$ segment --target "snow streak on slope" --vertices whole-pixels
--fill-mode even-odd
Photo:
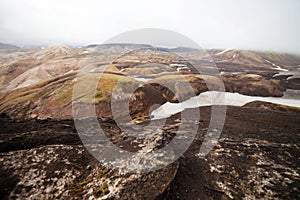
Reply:
[[[276,65],[276,64],[271,62],[271,61],[265,59],[265,61],[271,64],[273,64],[271,65],[275,67],[273,69],[281,71],[289,71],[289,70],[282,68],[278,65]]]

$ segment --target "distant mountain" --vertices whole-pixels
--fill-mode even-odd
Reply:
[[[16,50],[21,48],[13,45],[2,43],[0,43],[0,50]]]
[[[54,46],[38,51],[33,54],[28,56],[2,65],[0,69],[0,90],[10,90],[19,87],[27,86],[28,84],[32,84],[45,79],[50,78],[61,75],[77,67],[77,59],[75,58],[67,59],[68,57],[77,56],[82,52],[82,50],[69,47],[65,46]]]
[[[145,48],[153,48],[153,46],[145,44],[140,44],[122,43],[115,43],[111,44],[91,44],[86,46],[85,48],[97,48],[99,50],[104,50],[117,51],[126,49],[131,50]]]
[[[183,47],[176,47],[178,48],[173,48],[169,50],[172,52],[190,52],[195,51],[198,49]]]
[[[96,48],[104,50],[108,50],[112,51],[114,50],[118,50],[122,49],[122,50],[126,49],[130,50],[139,49],[146,49],[151,48],[156,49],[161,51],[178,52],[189,52],[197,50],[193,48],[183,47],[170,48],[164,47],[159,47],[146,44],[141,44],[123,43],[114,43],[112,44],[91,44],[84,47],[85,48]]]
[[[262,71],[268,70],[276,72],[277,71],[281,71],[294,70],[298,68],[300,64],[300,57],[288,54],[284,54],[271,52],[264,52],[244,50],[236,50],[232,49],[220,50],[216,50],[207,50],[212,57],[214,61],[221,70],[222,71],[236,72],[240,72],[252,70],[264,70]]]

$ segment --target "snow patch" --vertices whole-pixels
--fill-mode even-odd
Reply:
[[[250,102],[257,101],[261,101],[279,104],[296,107],[300,108],[300,103],[299,99],[291,99],[279,97],[270,97],[250,96],[244,95],[237,93],[224,92],[212,91],[208,91],[180,103],[173,103],[167,102],[151,112],[152,119],[163,119],[169,117],[174,114],[181,112],[186,109],[190,108],[194,108],[206,106],[219,105],[238,106],[242,106]]]
[[[178,72],[182,70],[186,70],[191,71],[188,67],[184,66],[185,67],[179,67],[176,69]]]
[[[233,49],[230,48],[226,49],[218,53],[216,53],[216,55],[220,55],[232,50]]]
[[[185,67],[188,65],[185,64],[177,63],[173,63],[168,65],[171,67]]]
[[[138,81],[145,82],[150,81],[148,80],[152,80],[152,78],[140,77],[131,77],[134,79]]]

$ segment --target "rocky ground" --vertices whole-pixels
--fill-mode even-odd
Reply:
[[[198,154],[210,120],[210,106],[199,109],[201,117],[198,132],[191,146],[180,159],[169,166],[156,171],[143,174],[135,173],[123,174],[119,171],[105,167],[89,154],[83,146],[72,121],[68,120],[40,120],[18,121],[12,120],[5,115],[1,115],[0,146],[1,173],[0,178],[0,194],[2,199],[28,198],[33,199],[49,198],[96,199],[218,199],[300,199],[299,155],[300,129],[299,123],[300,119],[299,110],[290,108],[285,110],[273,109],[277,106],[268,106],[260,107],[255,104],[242,107],[228,107],[225,125],[219,141],[212,151],[204,158],[200,158]],[[142,150],[151,144],[151,142],[135,138],[121,131],[113,121],[100,121],[101,125],[112,142],[124,150],[135,151]],[[179,114],[169,117],[160,142],[154,149],[166,145],[176,134],[189,135],[188,123],[182,132],[177,132],[177,127],[182,125]]]
[[[99,198],[108,199],[153,199],[158,195],[163,193],[173,179],[178,168],[178,163],[174,163],[160,170],[141,174],[137,173],[129,173],[125,174],[117,170],[110,169],[103,166],[94,158],[89,153],[83,146],[77,134],[72,121],[59,121],[55,120],[37,121],[14,121],[2,114],[1,119],[1,158],[0,195],[2,199],[15,199],[19,198],[36,199],[63,199],[67,198],[76,199],[95,199]],[[110,132],[116,134],[120,133],[116,130]],[[113,123],[108,127],[117,127]],[[108,126],[107,121],[103,125]],[[120,141],[121,137],[117,140]]]
[[[199,130],[198,135],[194,143],[185,154],[185,156],[179,159],[180,166],[176,176],[169,188],[161,199],[269,199],[298,199],[300,186],[299,167],[299,113],[295,114],[245,107],[241,109],[236,107],[229,107],[227,114],[226,123],[218,143],[205,159],[198,159],[196,155],[206,130],[205,128]],[[202,112],[209,112],[205,107]]]

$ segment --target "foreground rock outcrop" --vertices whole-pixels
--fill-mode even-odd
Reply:
[[[3,127],[0,134],[1,142],[1,149],[0,158],[1,164],[0,183],[0,199],[16,199],[20,198],[33,199],[99,199],[153,199],[157,196],[163,193],[175,176],[178,168],[178,163],[176,162],[164,168],[158,170],[145,173],[125,173],[116,169],[108,168],[104,166],[93,157],[89,153],[82,144],[76,132],[72,121],[59,121],[55,120],[39,121],[34,120],[28,121],[15,121],[3,114],[0,120]],[[120,132],[112,122],[108,127],[114,127],[110,133],[118,138],[116,142],[122,142],[123,138]],[[142,146],[147,146],[147,143]]]

